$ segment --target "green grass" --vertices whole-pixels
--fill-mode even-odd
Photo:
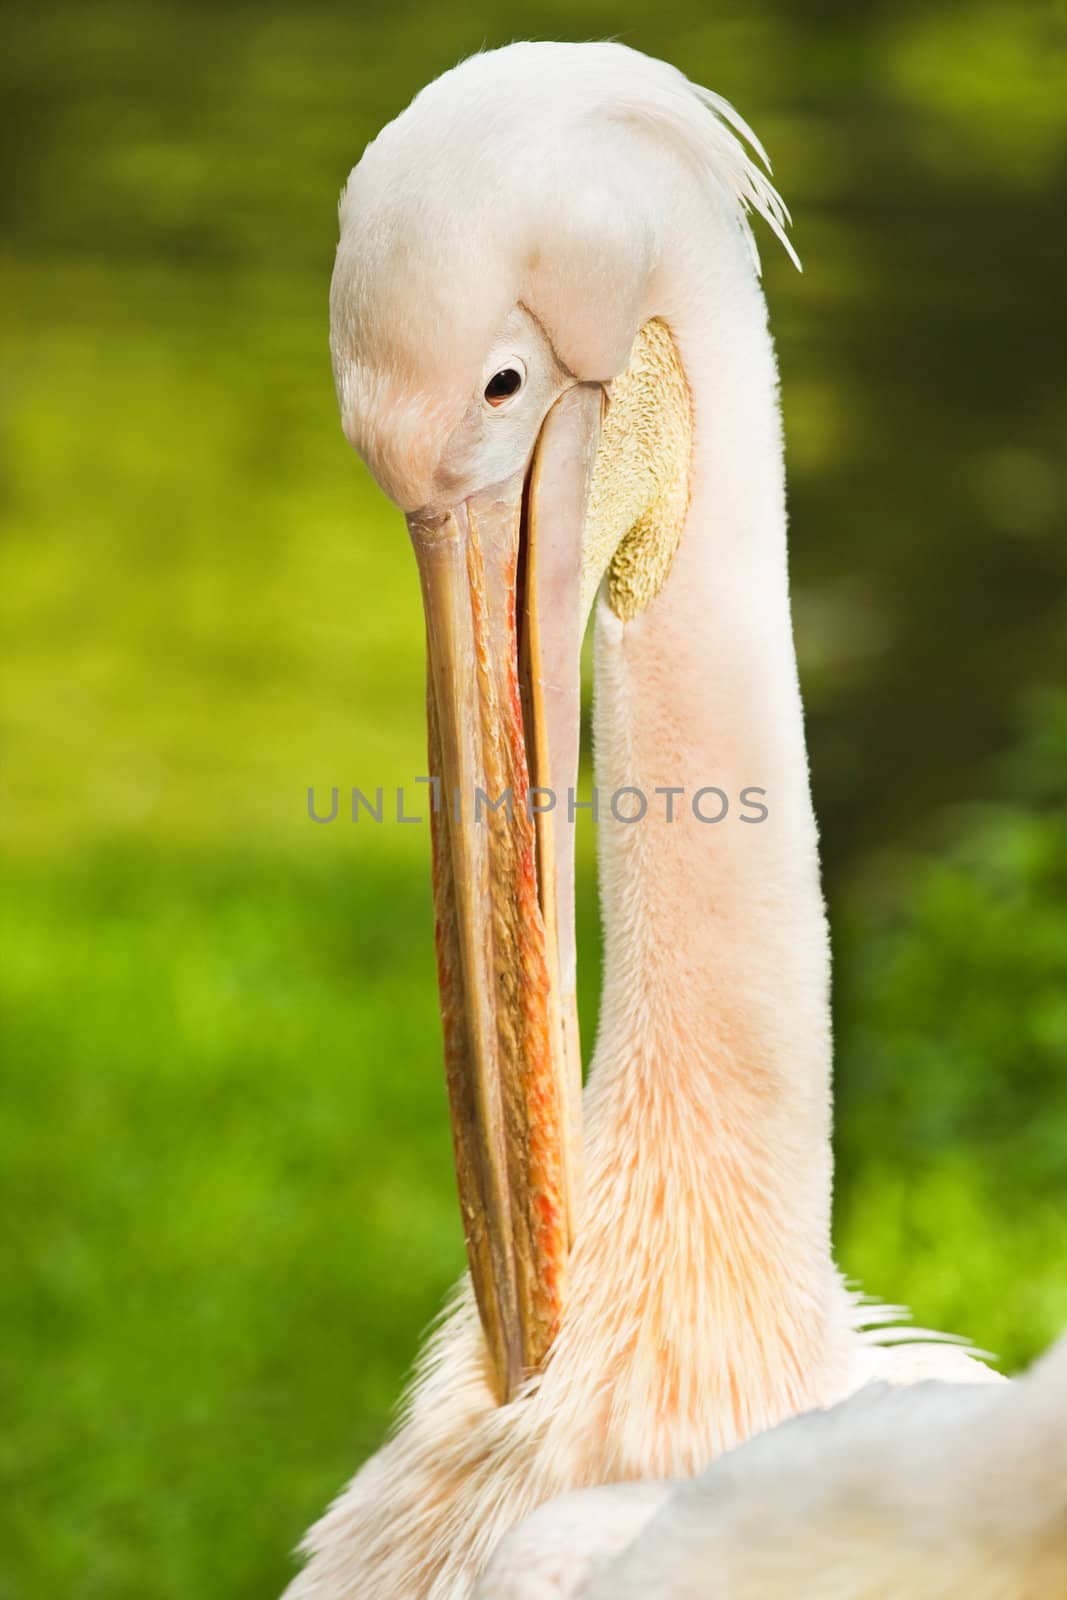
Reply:
[[[25,879],[10,900],[4,991],[10,1110],[3,1126],[3,1211],[14,1268],[3,1277],[5,1344],[5,1595],[123,1596],[263,1595],[280,1587],[299,1528],[377,1440],[422,1326],[462,1262],[453,1209],[425,887],[421,874],[331,875],[255,864],[110,859],[69,875]]]

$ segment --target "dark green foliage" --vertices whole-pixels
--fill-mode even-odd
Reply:
[[[928,861],[882,859],[861,892],[846,898],[836,925],[838,957],[837,1136],[839,1255],[874,1293],[907,1299],[922,1322],[963,1332],[997,1354],[1010,1371],[1031,1358],[1067,1326],[1067,815],[1063,808],[1066,700],[1049,697],[1037,708],[1027,736],[999,776],[1000,803],[959,809],[942,819],[940,850]]]

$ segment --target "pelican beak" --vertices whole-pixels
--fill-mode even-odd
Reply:
[[[541,1364],[558,1329],[564,1305],[576,1201],[581,1075],[576,1005],[572,800],[579,760],[580,554],[586,505],[599,431],[602,394],[596,385],[568,390],[546,417],[529,471],[440,515],[408,518],[420,574],[427,630],[429,759],[436,786],[433,832],[435,931],[445,1057],[459,1195],[471,1275],[486,1339],[493,1388],[504,1403]]]

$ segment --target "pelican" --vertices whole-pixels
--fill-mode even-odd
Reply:
[[[689,1478],[725,1452],[801,1411],[836,1404],[868,1382],[994,1378],[959,1346],[912,1334],[849,1291],[832,1261],[828,943],[790,616],[782,444],[774,358],[750,217],[760,217],[784,243],[787,217],[756,137],[730,105],[669,66],[617,44],[521,43],[472,57],[431,84],[367,148],[344,188],[331,300],[331,349],[344,433],[406,518],[420,576],[427,631],[429,760],[439,794],[433,821],[435,930],[453,1141],[469,1271],[422,1355],[396,1430],[309,1534],[288,1600],[465,1600],[502,1536],[536,1508],[569,1491],[620,1481]],[[575,1003],[573,848],[581,640],[594,615],[594,745],[604,962],[598,1033],[583,1099]]]

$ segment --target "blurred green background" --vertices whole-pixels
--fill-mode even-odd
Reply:
[[[1064,71],[1053,13],[1023,0],[581,3],[205,4],[60,0],[8,6],[0,110],[7,164],[0,259],[3,325],[0,596],[4,621],[2,1299],[1,1600],[253,1600],[281,1589],[296,1537],[380,1437],[421,1333],[462,1264],[440,1064],[427,875],[428,830],[309,825],[306,786],[406,783],[423,768],[422,623],[406,534],[340,438],[328,365],[326,311],[338,189],[365,142],[424,82],[482,43],[617,35],[723,92],[755,123],[795,216],[803,278],[761,238],[783,376],[798,641],[836,947],[839,1260],[866,1287],[1021,1364],[1067,1324],[1067,920],[1064,907],[1062,620]],[[595,892],[590,831],[581,832],[584,1031],[595,1018]]]

